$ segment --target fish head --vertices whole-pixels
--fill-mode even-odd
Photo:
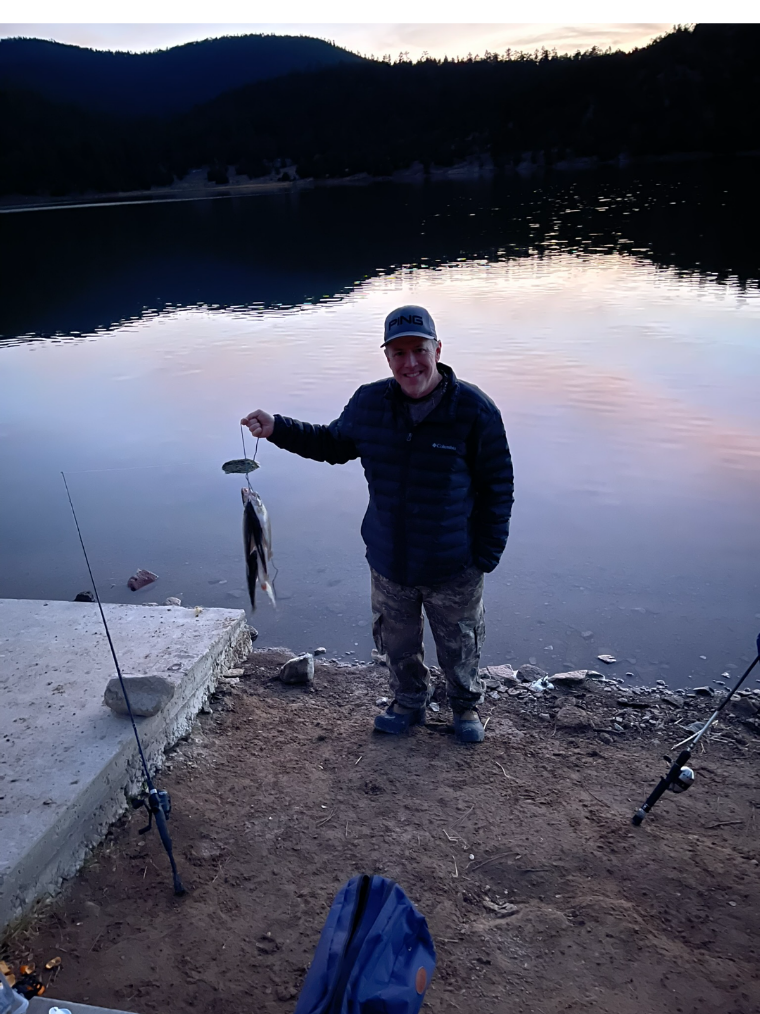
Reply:
[[[245,506],[249,504],[254,508],[254,510],[263,508],[263,504],[260,495],[249,487],[243,487],[241,490],[242,501]]]

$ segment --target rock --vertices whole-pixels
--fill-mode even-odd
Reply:
[[[440,711],[440,705],[435,702],[431,702],[428,706],[429,710],[436,713]],[[385,700],[387,699],[382,699]]]
[[[585,631],[581,632],[581,636],[584,640],[588,640],[593,639],[594,635],[592,631],[588,630],[589,631]]]
[[[615,731],[619,733],[623,733],[624,731],[623,727],[618,723],[617,722],[613,722],[613,726],[612,726]]]
[[[706,696],[712,696],[714,693],[713,689],[708,686],[703,686],[699,687],[694,687],[693,689],[694,693],[699,695]]]
[[[534,681],[548,677],[548,673],[540,668],[536,665],[531,663],[527,663],[519,667],[516,673],[517,678],[524,682],[533,683]]]
[[[609,654],[602,654],[597,656],[598,659],[606,664],[610,665],[616,663],[616,658]]]
[[[180,597],[170,596],[164,602],[164,606],[181,606],[182,603]]]
[[[482,901],[483,906],[489,910],[495,912],[498,918],[507,917],[513,915],[518,911],[518,907],[511,903],[504,901],[493,902],[492,900],[486,897]]]
[[[93,593],[90,591],[84,591],[79,593],[75,597],[74,602],[94,602],[95,600]]]
[[[572,705],[564,705],[558,712],[555,719],[556,723],[559,728],[573,729],[581,729],[593,727],[593,721],[590,715],[582,709]]]
[[[493,690],[498,690],[502,685],[500,680],[494,679],[487,679],[484,681],[486,689]]]
[[[326,654],[326,648],[324,647],[319,647],[314,650],[313,654],[316,656]]]
[[[244,674],[244,669],[240,668],[231,668],[224,673],[225,676],[229,678],[232,677],[242,677]]]
[[[578,670],[554,674],[551,678],[552,682],[567,685],[573,685],[585,682],[586,678],[586,670]]]
[[[144,569],[140,568],[136,572],[127,582],[129,588],[133,591],[137,591],[158,580],[158,575]]]
[[[684,705],[684,699],[672,693],[665,693],[661,695],[661,701],[675,707],[682,708]]]
[[[387,697],[381,697],[376,700],[376,706],[388,706],[390,702]]]
[[[496,690],[489,692],[488,696],[492,699],[497,701],[501,699],[499,694]]]
[[[371,651],[371,657],[375,663],[380,665],[387,666],[387,657],[385,654],[381,653],[374,647]]]
[[[603,744],[608,745],[614,745],[614,738],[610,734],[602,731],[599,735],[599,739]]]
[[[643,698],[631,697],[626,697],[617,699],[617,704],[622,707],[643,708],[641,709],[648,708],[652,702],[649,700]]]
[[[507,664],[497,665],[489,666],[479,670],[479,673],[483,678],[496,680],[502,682],[508,682],[512,683],[517,682],[517,676],[511,665]]]
[[[736,714],[742,717],[753,718],[760,710],[760,705],[749,697],[744,696],[740,697],[733,697],[728,706],[732,713]]]
[[[175,685],[169,678],[156,675],[124,675],[124,681],[132,711],[135,716],[149,717],[158,713],[172,698],[175,692]],[[108,682],[104,695],[104,703],[116,713],[128,715],[127,707],[118,677],[114,677]]]
[[[279,678],[282,682],[290,685],[305,684],[309,684],[313,682],[314,674],[314,656],[310,653],[305,653],[288,660],[281,668],[279,674]]]
[[[666,687],[667,685],[666,681],[662,680],[663,679],[659,679],[655,682],[657,686]]]

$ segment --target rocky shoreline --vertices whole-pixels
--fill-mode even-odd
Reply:
[[[579,670],[550,674],[533,664],[527,663],[515,669],[509,664],[487,666],[480,670],[487,691],[480,710],[486,726],[491,717],[507,713],[525,715],[564,730],[591,734],[607,745],[632,734],[645,735],[656,743],[663,737],[672,746],[699,730],[728,694],[728,688],[716,690],[709,686],[672,690],[660,679],[655,686],[628,686],[621,677],[609,677],[595,670]],[[328,690],[322,679],[337,671],[357,678],[370,677],[371,686],[378,691],[385,682],[385,662],[381,656],[370,661],[323,657],[324,648],[296,656],[284,648],[256,648],[249,660],[250,664],[258,657],[270,659],[280,654],[283,658],[280,679],[290,685],[302,683],[315,692]],[[738,691],[709,732],[709,739],[719,742],[728,740],[739,747],[748,744],[747,736],[760,735],[760,689],[742,689]],[[432,689],[430,719],[445,719],[447,711],[445,680],[437,667],[431,665]],[[389,703],[388,696],[378,696],[374,703],[380,709]],[[295,671],[303,675],[292,677]]]

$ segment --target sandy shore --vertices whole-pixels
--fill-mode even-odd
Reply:
[[[665,797],[638,830],[630,818],[666,768],[662,756],[694,719],[707,717],[713,702],[694,697],[676,706],[620,707],[620,691],[585,685],[542,695],[504,693],[481,709],[488,722],[486,743],[474,748],[455,744],[445,706],[406,738],[372,733],[379,696],[387,694],[385,669],[318,663],[313,691],[281,685],[275,676],[288,653],[274,648],[251,654],[239,684],[225,686],[187,740],[170,756],[158,783],[173,794],[171,828],[187,897],[174,898],[165,856],[155,834],[139,837],[140,814],[124,818],[59,900],[14,934],[2,952],[12,960],[63,958],[49,995],[146,1013],[165,1010],[169,995],[173,1014],[220,1009],[259,1014],[291,1011],[331,902],[340,884],[359,871],[379,872],[398,880],[427,918],[438,950],[438,966],[424,1008],[438,1012],[649,1014],[753,1014],[760,1008],[760,880],[756,826],[759,738],[751,717],[729,715],[694,761],[698,781],[686,795]],[[569,706],[586,718],[564,729],[561,712]]]

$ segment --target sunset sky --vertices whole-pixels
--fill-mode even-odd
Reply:
[[[239,0],[229,0],[223,7],[227,22],[208,23],[209,5],[201,0],[117,0],[106,7],[91,0],[6,0],[2,8],[6,22],[0,24],[0,37],[23,36],[45,38],[93,48],[144,51],[222,35],[251,33],[304,34],[328,39],[354,52],[381,57],[388,54],[395,60],[402,51],[415,60],[426,52],[435,57],[463,57],[510,49],[531,51],[544,46],[562,52],[585,50],[593,46],[629,49],[646,44],[678,23],[748,19],[738,0],[724,0],[719,9],[715,3],[653,0],[579,0],[570,7],[555,0],[535,0],[528,9],[535,22],[508,21],[510,15],[522,16],[527,8],[489,0],[470,0],[465,7],[446,6],[426,0],[384,0],[383,4],[350,0],[322,0],[318,8],[322,21],[312,21],[316,6],[309,0],[293,0],[287,4],[287,21],[266,20],[270,12],[282,18],[283,6]],[[466,14],[467,24],[443,20],[452,12]]]
[[[328,39],[352,51],[379,57],[389,53],[394,60],[403,51],[416,60],[426,51],[434,57],[480,55],[487,51],[503,53],[507,48],[531,51],[538,47],[556,48],[559,52],[573,52],[595,46],[629,49],[646,44],[655,37],[671,29],[672,22],[638,23],[601,23],[569,24],[565,23],[463,24],[390,23],[370,24],[352,23],[227,23],[223,24],[151,23],[104,24],[94,23],[20,23],[0,23],[0,36],[32,36],[96,48],[138,51],[164,48],[198,39],[229,34],[272,32],[279,34],[304,34]]]

